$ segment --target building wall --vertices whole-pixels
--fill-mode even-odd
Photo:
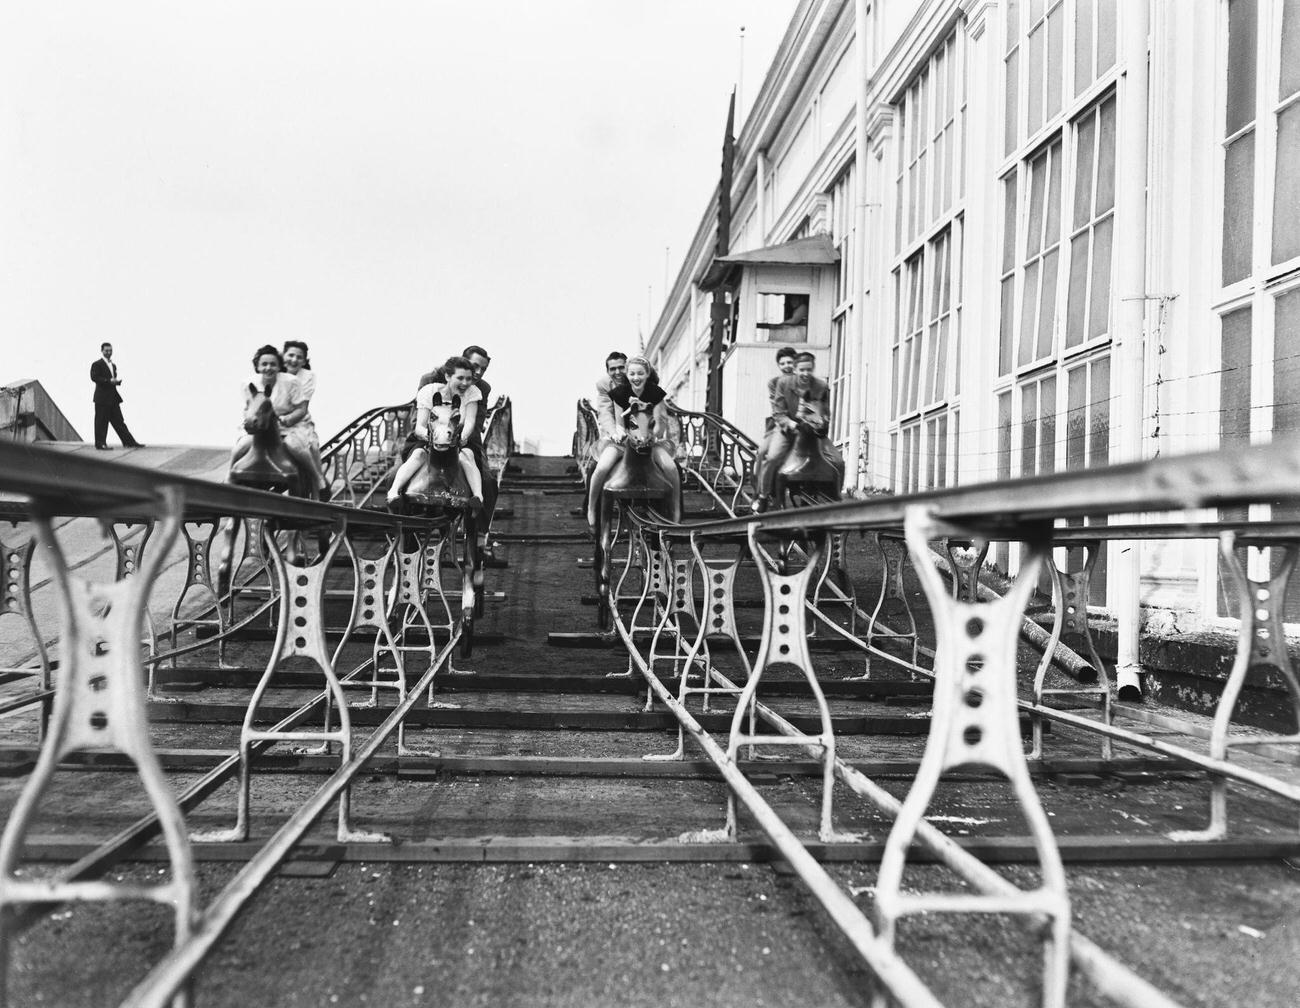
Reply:
[[[732,251],[739,252],[824,229],[843,253],[829,360],[819,365],[836,389],[836,438],[846,452],[851,483],[903,491],[1019,476],[1254,442],[1300,428],[1300,2],[1290,0],[883,0],[807,0],[800,4],[738,139]],[[712,256],[715,206],[709,206],[649,346],[670,362],[691,406],[703,403],[709,298],[694,287]],[[1141,547],[1139,600],[1149,606],[1226,617],[1210,543],[1169,543]],[[1015,551],[1004,546],[996,560],[1014,569]],[[1104,580],[1093,601],[1116,603]]]

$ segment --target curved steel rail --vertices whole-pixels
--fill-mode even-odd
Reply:
[[[395,544],[404,533],[430,534],[446,526],[446,520],[400,517],[383,512],[291,498],[236,486],[168,476],[133,466],[57,453],[39,447],[0,442],[0,488],[29,497],[37,515],[110,516],[115,520],[146,515],[157,508],[159,492],[167,495],[170,527],[182,520],[210,522],[223,515],[259,518],[286,529],[333,527],[340,535],[349,525],[388,535]],[[190,973],[233,916],[328,805],[339,798],[367,760],[397,731],[400,745],[403,717],[431,686],[436,672],[447,667],[462,636],[462,622],[447,625],[448,641],[432,657],[427,671],[408,689],[386,721],[282,829],[207,911],[194,917],[196,926],[188,940],[178,942],[172,956],[189,956],[190,965],[159,1002],[184,994]],[[89,882],[165,828],[173,830],[177,817],[191,810],[274,741],[257,739],[247,745],[243,758],[234,755],[174,799],[170,799],[49,881],[49,899],[75,898],[82,892],[108,896],[112,887]],[[510,400],[501,398],[489,417],[487,436],[490,465],[503,470],[512,446]],[[401,413],[390,408],[369,411],[333,442],[337,448],[358,445]],[[140,668],[218,641],[276,604],[273,594],[248,617],[202,643],[139,659]],[[276,725],[268,734],[292,735],[296,726],[328,706],[328,688]],[[27,900],[7,912],[6,932],[13,933],[28,926],[53,904]],[[373,657],[343,678],[357,681],[374,661]],[[162,964],[141,985],[141,993],[156,983]],[[135,649],[118,640],[113,650],[129,655]],[[300,585],[307,570],[290,567]],[[119,685],[134,677],[114,674],[113,683]],[[147,571],[156,574],[157,558]],[[338,548],[337,539],[325,559]],[[136,594],[149,592],[146,584]]]

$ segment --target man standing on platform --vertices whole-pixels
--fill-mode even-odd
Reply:
[[[96,450],[109,450],[106,441],[108,428],[110,423],[125,448],[143,447],[133,436],[126,425],[121,410],[122,397],[118,389],[123,380],[118,377],[118,369],[112,359],[113,349],[111,343],[106,342],[101,345],[101,357],[93,362],[90,369],[90,378],[95,383],[94,399],[94,437]]]

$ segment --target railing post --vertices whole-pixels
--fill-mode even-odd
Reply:
[[[212,546],[220,527],[220,519],[182,522],[181,529],[187,551],[187,566],[185,578],[172,607],[169,631],[169,647],[174,652],[177,648],[177,638],[182,627],[197,631],[199,627],[214,627],[216,631],[219,665],[225,664],[225,614],[212,569]],[[187,598],[194,593],[206,594],[211,600],[212,617],[208,618],[199,616],[182,620],[181,611]],[[151,700],[170,700],[157,694],[155,680],[157,663],[151,663],[148,692]],[[170,661],[173,668],[178,666],[174,656]]]
[[[1019,626],[1050,542],[1050,523],[1030,528],[1019,575],[1007,595],[995,602],[961,601],[950,596],[931,559],[929,541],[943,534],[962,535],[961,531],[940,525],[920,504],[906,509],[905,539],[934,616],[936,634],[935,683],[930,731],[917,774],[887,839],[876,886],[875,909],[880,940],[893,945],[898,920],[906,914],[972,912],[1043,917],[1043,1008],[1061,1008],[1065,1000],[1069,956],[1070,908],[1064,870],[1056,842],[1030,777],[1020,738],[1016,687]],[[944,771],[971,766],[994,769],[1007,777],[1035,845],[1040,869],[1040,886],[1010,894],[927,893],[903,892],[902,881],[908,851]]]
[[[341,766],[350,762],[352,749],[351,726],[347,702],[328,647],[325,625],[326,580],[334,557],[343,541],[347,524],[340,519],[326,551],[308,566],[290,566],[269,527],[263,527],[264,544],[280,586],[279,617],[275,642],[266,668],[258,683],[246,709],[238,746],[240,762],[235,825],[229,829],[194,832],[191,839],[200,842],[234,842],[246,840],[249,834],[251,747],[257,741],[283,742],[312,741],[341,746]],[[323,730],[282,731],[255,729],[257,711],[272,679],[283,660],[299,656],[313,661],[322,672],[327,696],[338,709],[339,729],[330,730],[327,722]],[[340,796],[337,832],[338,842],[383,842],[389,839],[385,834],[357,831],[350,826],[350,787]]]
[[[698,619],[697,634],[686,654],[684,662],[685,669],[679,681],[678,700],[684,707],[690,694],[703,694],[702,712],[709,713],[711,696],[715,693],[740,694],[741,687],[712,685],[715,673],[708,637],[726,637],[733,645],[747,681],[751,674],[751,666],[743,648],[736,623],[734,605],[734,579],[744,555],[743,548],[733,561],[708,560],[703,556],[696,533],[691,533],[690,541],[693,557],[687,576],[693,581],[695,571],[699,572],[704,588],[704,596]],[[684,756],[684,728],[679,720],[677,749],[671,754],[652,754],[642,757],[647,760],[681,760]],[[697,687],[690,686],[689,671],[698,660],[703,664],[703,683]],[[752,735],[755,729],[755,709],[751,702],[749,730]]]
[[[727,755],[734,763],[740,746],[773,745],[820,746],[823,775],[819,838],[826,843],[847,841],[851,838],[833,829],[833,793],[835,777],[836,745],[830,711],[813,666],[809,649],[805,601],[812,576],[829,548],[826,534],[821,534],[808,554],[805,566],[794,574],[784,573],[782,564],[760,545],[753,525],[748,528],[748,543],[764,589],[765,609],[764,626],[758,653],[747,681],[738,697],[729,732]],[[791,664],[800,671],[809,686],[817,707],[821,730],[811,735],[759,734],[753,730],[753,710],[764,672],[774,664]],[[733,791],[729,791],[725,835],[730,840],[736,837],[736,799]],[[744,727],[747,715],[751,726],[747,732]]]
[[[872,532],[871,536],[880,555],[882,567],[880,593],[869,620],[866,638],[867,645],[872,646],[877,637],[911,642],[911,663],[916,666],[919,653],[919,639],[916,621],[907,597],[903,577],[906,547],[902,539],[888,533]],[[881,613],[887,601],[901,602],[907,625],[907,631],[882,630],[878,629]]]
[[[52,707],[50,661],[41,632],[35,620],[31,595],[32,590],[30,570],[38,536],[32,534],[21,544],[0,539],[0,571],[4,581],[0,593],[0,617],[10,615],[23,617],[34,643],[39,664],[36,672],[38,691],[42,694],[37,737],[43,740]],[[0,670],[6,672],[26,672],[30,670],[18,667]]]
[[[158,549],[145,560],[133,546],[129,564],[118,563],[119,579],[113,583],[92,583],[73,577],[52,528],[49,509],[39,500],[31,506],[38,534],[47,549],[62,606],[59,682],[53,715],[38,760],[0,836],[0,1003],[4,1003],[10,937],[7,928],[15,907],[22,904],[143,899],[173,905],[175,913],[175,945],[187,940],[196,918],[194,866],[182,815],[151,745],[143,689],[144,675],[139,648],[149,598],[165,554],[177,536],[183,504],[181,491],[169,488],[161,493],[162,534]],[[31,823],[60,761],[69,754],[88,749],[118,751],[131,759],[163,832],[170,863],[171,880],[156,884],[121,884],[99,881],[18,878],[15,874]],[[188,992],[180,993],[174,1004],[188,1004]]]
[[[1289,654],[1284,622],[1284,608],[1288,585],[1300,551],[1300,545],[1294,542],[1271,544],[1283,550],[1283,558],[1276,573],[1266,580],[1251,579],[1236,553],[1237,541],[1233,532],[1222,532],[1219,541],[1220,556],[1229,572],[1236,593],[1241,624],[1235,658],[1219,699],[1211,732],[1209,752],[1212,759],[1227,760],[1229,747],[1281,745],[1300,746],[1300,734],[1232,737],[1230,733],[1233,715],[1246,679],[1251,671],[1267,668],[1275,669],[1286,685],[1295,722],[1300,728],[1300,682]],[[1227,778],[1216,775],[1211,783],[1210,822],[1204,830],[1179,831],[1169,834],[1171,839],[1181,841],[1220,840],[1227,832]]]
[[[1034,704],[1041,705],[1045,695],[1098,696],[1102,704],[1103,722],[1108,725],[1112,723],[1112,700],[1109,677],[1095,646],[1087,616],[1087,603],[1090,596],[1091,576],[1103,547],[1100,541],[1093,540],[1078,544],[1085,550],[1085,564],[1079,571],[1062,571],[1056,565],[1050,551],[1044,558],[1053,586],[1053,630],[1034,676]],[[1099,685],[1067,688],[1044,688],[1046,674],[1065,632],[1082,637]],[[1032,744],[1028,759],[1039,759],[1042,754],[1042,716],[1036,712],[1031,716]],[[1109,736],[1103,736],[1101,746],[1102,759],[1110,759],[1112,752]]]

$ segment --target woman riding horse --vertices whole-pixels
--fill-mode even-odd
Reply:
[[[485,408],[479,389],[474,383],[474,367],[464,357],[452,356],[444,366],[445,383],[433,382],[420,388],[416,395],[417,416],[415,426],[403,450],[403,462],[395,475],[387,497],[390,508],[398,508],[401,497],[416,475],[430,464],[430,448],[454,449],[471,498],[469,502],[475,512],[481,513],[483,508],[481,478],[470,449],[462,447],[466,434],[474,429],[479,409]],[[457,420],[446,445],[435,446],[430,443],[430,426],[435,406],[450,406],[457,411]]]
[[[645,357],[635,356],[627,361],[626,373],[627,383],[612,386],[608,394],[616,414],[622,420],[613,435],[602,439],[593,451],[597,460],[595,471],[611,473],[598,487],[593,481],[588,503],[588,525],[594,537],[599,525],[602,491],[620,477],[614,469],[620,458],[626,462],[629,448],[649,454],[661,482],[670,490],[662,494],[663,504],[662,513],[676,523],[681,519],[680,475],[670,450],[671,442],[665,435],[669,428],[665,391],[659,386],[653,367]],[[636,426],[635,417],[640,410],[649,410],[652,435],[647,443],[629,445],[629,436]]]
[[[284,489],[295,496],[314,496],[316,488],[311,478],[288,444],[288,434],[307,412],[300,385],[294,376],[283,372],[284,358],[274,346],[266,345],[258,349],[252,360],[255,376],[241,387],[244,400],[244,430],[232,450],[229,482],[271,489]]]
[[[633,357],[627,361],[627,383],[611,388],[609,394],[614,411],[620,422],[616,434],[602,442],[601,461],[611,470],[602,487],[594,485],[590,488],[588,514],[595,545],[593,563],[598,599],[597,624],[603,629],[608,629],[611,613],[609,555],[615,538],[614,499],[635,500],[650,504],[672,522],[681,522],[681,489],[679,472],[668,448],[671,442],[662,436],[668,429],[666,395],[655,379],[650,363],[643,357]]]
[[[309,408],[316,389],[316,376],[311,366],[308,346],[304,341],[290,340],[284,343],[282,352],[286,372],[296,378],[301,390],[303,412],[296,422],[285,428],[284,433],[287,446],[303,470],[310,473],[312,481],[326,495],[328,491],[328,482],[324,475],[320,452],[320,441]]]

